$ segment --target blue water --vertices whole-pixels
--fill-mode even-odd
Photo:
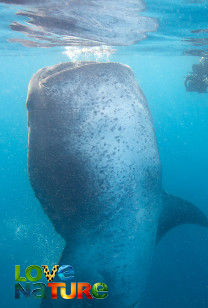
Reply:
[[[182,25],[187,32],[191,29],[207,28],[206,1],[197,2],[192,14],[192,19],[188,18],[186,3],[180,5],[181,18],[177,18],[176,9],[177,3],[171,1],[173,14],[169,19],[163,10],[158,13],[160,0],[155,10],[153,2],[148,1],[150,15],[162,19],[161,28],[147,39],[135,46],[117,48],[117,52],[110,56],[110,60],[126,64],[132,68],[140,85],[146,96],[152,115],[157,138],[163,173],[163,187],[167,192],[181,197],[195,204],[208,215],[208,94],[190,93],[186,92],[184,85],[184,77],[191,70],[192,64],[199,63],[200,56],[189,56],[187,51],[206,50],[206,44],[202,46],[187,46],[180,40],[183,35],[180,31]],[[0,229],[1,239],[0,243],[1,285],[1,294],[0,301],[1,307],[38,307],[38,300],[26,299],[14,300],[14,264],[21,264],[23,269],[30,264],[56,264],[57,258],[61,253],[64,246],[64,241],[54,230],[51,223],[44,213],[31,188],[27,173],[27,123],[26,104],[27,88],[32,75],[40,68],[70,60],[63,52],[65,48],[43,49],[22,47],[21,45],[8,43],[7,38],[15,35],[8,28],[9,23],[13,21],[15,9],[0,4],[1,11],[0,16],[5,17],[0,20],[0,40],[1,44],[0,57],[0,178],[1,225]],[[208,307],[208,229],[191,225],[183,225],[172,230],[164,237],[156,248],[151,270],[148,279],[146,292],[143,296],[142,308],[203,308]],[[165,45],[172,40],[172,48],[165,48],[161,33],[168,36]],[[190,24],[185,24],[188,19]],[[151,52],[151,43],[153,47]]]

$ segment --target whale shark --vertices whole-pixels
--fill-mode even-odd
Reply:
[[[161,166],[153,123],[146,99],[132,71],[128,66],[116,63],[78,62],[76,63],[63,63],[39,70],[32,78],[29,85],[27,101],[28,121],[28,172],[32,187],[46,214],[51,220],[56,231],[65,239],[66,245],[58,264],[70,264],[75,268],[76,281],[86,281],[93,284],[100,281],[106,283],[109,289],[109,296],[101,301],[73,301],[72,307],[98,307],[140,307],[141,299],[143,293],[155,246],[170,229],[180,224],[196,224],[207,227],[208,221],[202,211],[189,202],[167,193],[162,189]],[[69,305],[68,301],[56,300],[55,307]],[[41,307],[48,307],[48,301],[44,300]]]

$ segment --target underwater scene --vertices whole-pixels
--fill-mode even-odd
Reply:
[[[0,308],[92,307],[133,308],[208,308],[208,0],[202,0],[24,0],[0,0],[0,198],[1,208],[0,243],[1,285]]]

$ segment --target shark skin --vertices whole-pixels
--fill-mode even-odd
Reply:
[[[64,63],[42,69],[35,74],[30,82],[27,101],[28,119],[28,171],[31,185],[45,212],[51,220],[55,229],[66,240],[66,246],[58,264],[70,264],[75,268],[76,282],[88,282],[92,285],[97,282],[105,282],[109,289],[109,296],[103,300],[74,300],[69,304],[73,307],[139,307],[142,294],[145,290],[145,284],[156,242],[171,228],[182,223],[194,223],[207,226],[207,219],[201,211],[186,201],[163,192],[161,185],[161,167],[153,124],[146,100],[130,68],[117,63],[79,62],[81,63]],[[70,301],[59,299],[43,302],[41,307],[50,307],[68,306]]]

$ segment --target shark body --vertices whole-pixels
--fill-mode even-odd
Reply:
[[[171,228],[182,223],[196,223],[204,226],[208,225],[207,219],[199,209],[188,202],[164,193],[161,186],[161,168],[153,124],[146,100],[130,68],[124,65],[113,63],[82,62],[82,63],[65,63],[42,69],[34,75],[30,83],[27,102],[29,142],[28,149],[28,168],[31,184],[45,212],[51,220],[57,232],[61,234],[67,243],[59,264],[69,264],[75,267],[76,281],[104,282],[109,286],[109,297],[98,303],[94,301],[73,302],[74,306],[95,306],[99,304],[102,307],[134,307],[140,303],[141,296],[145,288],[145,282],[156,242]],[[61,300],[59,306],[68,305],[67,301]]]

